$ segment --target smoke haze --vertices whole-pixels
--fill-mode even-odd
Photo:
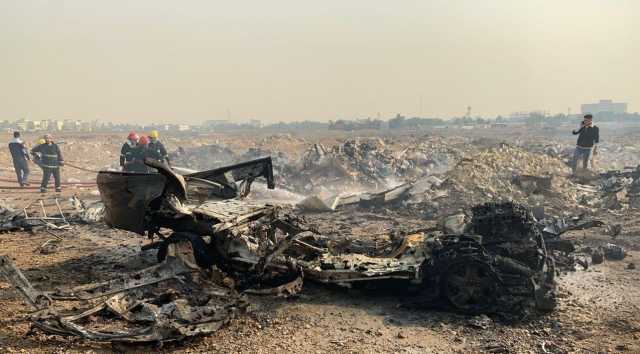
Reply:
[[[372,0],[278,1],[70,1],[2,0],[0,10],[0,119],[95,118],[120,122],[197,122],[207,119],[261,119],[267,122],[311,119],[324,121],[341,117],[390,116],[397,114],[450,117],[463,115],[468,105],[476,115],[493,116],[519,110],[545,109],[554,112],[578,111],[579,104],[609,98],[630,103],[630,110],[637,112],[640,52],[639,29],[640,2],[631,0],[603,1],[591,0],[539,1],[477,0],[404,1],[400,2]]]

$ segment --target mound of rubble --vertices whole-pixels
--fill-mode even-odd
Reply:
[[[174,165],[196,170],[205,170],[271,155],[274,163],[274,174],[278,187],[297,193],[344,192],[348,191],[381,190],[429,174],[445,172],[458,161],[463,154],[459,149],[455,148],[436,137],[423,139],[416,143],[406,143],[395,145],[391,140],[387,141],[379,138],[351,138],[334,145],[311,144],[299,138],[267,137],[243,151],[236,151],[225,145],[215,144],[189,148],[182,148],[170,154]],[[300,155],[288,150],[307,146]]]
[[[605,209],[612,211],[621,211],[629,208],[634,209],[640,208],[640,168],[633,170],[609,171],[596,176],[590,176],[583,181],[585,184],[580,185],[577,200],[581,207],[592,210]]]
[[[305,152],[299,164],[299,178],[292,180],[294,190],[309,192],[325,189],[354,188],[352,189],[369,188],[375,189],[384,188],[387,184],[387,179],[401,176],[414,167],[409,161],[397,159],[381,139],[350,139],[339,145],[331,147],[327,147],[321,144],[314,144]]]
[[[392,186],[404,181],[413,179],[433,173],[446,171],[449,167],[459,159],[462,154],[459,150],[443,144],[439,144],[432,140],[428,140],[414,146],[406,147],[400,150],[391,148],[380,138],[373,139],[350,139],[339,145],[329,148],[322,145],[314,144],[304,155],[301,162],[301,175],[305,177],[301,182],[308,181],[303,185],[296,188],[305,192],[363,190],[378,190]]]
[[[533,207],[543,206],[559,212],[567,205],[575,204],[575,193],[570,186],[570,182],[565,178],[570,172],[567,166],[557,159],[546,155],[530,153],[520,148],[504,145],[464,156],[454,168],[444,174],[418,181],[411,190],[409,203],[419,208],[411,208],[432,217],[448,215],[467,208],[473,205],[495,200],[511,200],[523,203]]]

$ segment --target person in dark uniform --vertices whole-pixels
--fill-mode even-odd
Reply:
[[[148,147],[148,153],[150,158],[162,163],[165,163],[170,166],[170,163],[167,151],[163,144],[159,140],[159,134],[157,130],[152,130],[149,135],[150,141]]]
[[[38,166],[42,168],[42,160],[41,153],[37,152],[34,152],[32,148],[31,154],[32,156],[32,161]],[[36,147],[40,145],[45,144],[46,142],[44,138],[41,138],[34,142]]]
[[[597,145],[599,142],[599,128],[593,124],[593,116],[590,114],[586,114],[583,118],[579,129],[572,131],[573,134],[578,136],[576,147],[572,161],[572,172],[574,176],[576,174],[579,160],[582,160],[582,166],[584,170],[588,170],[588,162],[592,153],[595,155],[597,154]]]
[[[133,148],[131,153],[132,159],[129,169],[130,172],[145,173],[149,173],[150,169],[144,162],[145,158],[149,157],[148,148],[148,138],[143,135],[139,137],[138,144]]]
[[[134,158],[135,148],[138,143],[139,137],[136,133],[132,131],[128,135],[127,140],[123,145],[121,149],[120,161],[120,165],[123,171],[132,171],[132,165]]]
[[[14,138],[10,141],[9,145],[9,149],[12,157],[14,168],[17,176],[17,180],[18,184],[22,187],[29,185],[28,181],[29,169],[28,162],[30,158],[27,150],[19,132],[12,133]]]
[[[40,154],[41,158],[41,166],[43,170],[43,177],[40,190],[44,194],[47,190],[47,185],[52,174],[54,176],[56,192],[61,192],[61,180],[60,169],[64,164],[64,159],[58,146],[53,140],[52,134],[46,134],[44,137],[45,143],[37,146],[32,149],[32,154]]]

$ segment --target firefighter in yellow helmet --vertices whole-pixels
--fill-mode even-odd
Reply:
[[[149,138],[150,140],[148,144],[147,151],[148,157],[162,163],[165,163],[170,166],[170,161],[166,149],[163,144],[159,140],[159,134],[157,130],[152,130],[149,134]]]
[[[47,187],[50,177],[53,176],[55,183],[55,188],[56,192],[61,192],[61,181],[60,170],[63,165],[64,167],[64,159],[59,147],[54,141],[53,136],[49,134],[44,135],[45,143],[37,146],[32,149],[32,154],[37,153],[41,153],[41,164],[40,166],[43,170],[43,177],[40,190],[43,194],[47,191]]]

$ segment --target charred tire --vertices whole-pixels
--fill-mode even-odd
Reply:
[[[202,268],[209,268],[215,263],[214,258],[209,252],[209,247],[203,239],[199,235],[186,232],[175,232],[162,242],[158,249],[157,256],[158,261],[161,262],[166,259],[168,251],[168,246],[173,243],[184,241],[190,242],[194,253],[194,257],[198,266]]]
[[[482,236],[482,241],[485,248],[491,255],[511,258],[525,264],[533,270],[541,270],[546,256],[546,248],[542,234],[535,224],[535,219],[530,209],[522,205],[511,202],[487,203],[473,207],[472,228],[473,232]]]
[[[488,263],[472,258],[465,257],[449,264],[446,271],[441,278],[441,295],[457,310],[466,313],[474,314],[491,312],[495,310],[496,300],[498,296],[499,282],[498,277]]]

